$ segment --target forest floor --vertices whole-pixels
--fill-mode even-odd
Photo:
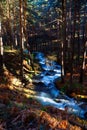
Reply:
[[[30,78],[25,87],[23,86],[19,76],[20,71],[20,56],[18,52],[14,51],[8,51],[10,52],[5,52],[4,60],[5,64],[4,72],[3,76],[0,76],[0,130],[86,130],[87,128],[87,120],[81,119],[80,118],[75,116],[76,115],[67,114],[66,110],[64,111],[58,109],[50,106],[45,106],[41,105],[38,101],[36,101],[34,97],[36,93],[34,90],[35,86],[32,81],[32,76],[41,71],[39,64],[38,65],[37,61],[34,62],[35,72],[33,72],[31,66],[27,65],[25,60],[24,63],[23,61],[25,72],[29,74],[28,75]],[[58,86],[60,85],[60,89],[64,84],[61,85],[61,83],[57,82]],[[55,55],[54,57],[48,55],[47,57],[55,59]],[[84,85],[87,87],[85,81],[83,85]],[[84,92],[86,91],[84,88]]]

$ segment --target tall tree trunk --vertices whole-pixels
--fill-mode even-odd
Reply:
[[[83,83],[84,72],[85,66],[86,62],[85,64],[85,60],[87,53],[86,55],[87,51],[87,31],[86,29],[86,32],[83,33],[85,33],[84,44],[83,42],[84,46],[84,50],[83,54],[82,67],[80,69],[80,77],[79,82],[82,83]],[[87,25],[86,23],[85,27],[86,26],[85,28],[87,29]]]
[[[80,69],[80,75],[79,82],[82,83],[83,83],[84,72],[85,66],[85,61],[87,49],[87,29],[86,16],[86,11],[84,9],[84,21],[85,25],[83,27],[83,54],[82,65]]]
[[[61,49],[62,47],[61,51],[62,49],[61,56],[62,59],[61,60],[61,66],[62,64],[61,69],[61,76],[62,82],[64,82],[65,70],[66,72],[65,68],[66,70],[65,63],[65,52],[66,38],[66,0],[62,0],[62,23],[63,21],[62,26],[62,36]]]
[[[16,46],[15,31],[15,28],[14,30],[15,24],[15,17],[14,19],[15,15],[15,9],[13,8],[15,8],[14,4],[14,0],[11,0],[12,3],[10,4],[13,4],[12,13],[11,18],[12,24],[11,22],[12,26],[11,28],[12,32],[12,48],[11,49],[15,48]]]
[[[78,35],[78,43],[77,41],[78,45],[78,53],[77,62],[80,67],[80,4],[82,3],[78,2],[78,0],[77,1],[77,14],[78,26],[77,37]]]
[[[72,30],[71,25],[71,20],[72,22],[71,15],[72,17],[71,8],[71,4],[72,6],[71,2],[73,1],[70,0],[69,2],[69,6],[68,19],[68,26],[67,24],[68,28],[68,35],[67,39],[68,45],[67,44],[68,48],[68,62],[69,66],[71,66],[71,28]],[[69,69],[70,72],[70,67]]]
[[[22,21],[23,15],[22,17],[23,13],[22,0],[19,0],[20,14],[20,58],[21,56],[20,63],[21,61],[20,71],[21,81],[23,81],[23,39],[22,41],[23,35],[23,30]]]
[[[76,0],[74,0],[74,15],[72,20],[73,22],[71,30],[72,30],[71,33],[71,54],[72,52],[71,56],[71,60],[70,64],[71,62],[70,66],[71,70],[70,68],[70,83],[72,87],[72,83],[73,73],[74,61],[75,47],[75,39],[76,25]],[[73,4],[73,1],[72,2]]]
[[[24,22],[23,28],[24,32],[24,42],[25,40],[27,45],[28,43],[28,38],[27,27],[27,23],[26,18],[27,20],[26,14],[27,2],[28,1],[24,0],[23,5],[24,5],[23,8],[24,6],[23,10]]]
[[[13,49],[13,45],[12,40],[13,42],[12,38],[13,40],[12,35],[11,22],[11,11],[10,7],[11,1],[9,0],[7,0],[7,16],[8,20],[7,18],[8,26],[10,27],[7,28],[8,30],[9,35],[8,33],[9,37],[8,40],[10,47],[11,45],[11,49]]]
[[[3,47],[2,36],[1,25],[2,27],[1,22],[0,20],[0,75],[3,75]]]

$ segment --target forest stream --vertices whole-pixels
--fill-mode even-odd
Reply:
[[[49,60],[46,58],[45,57],[43,53],[37,52],[35,53],[35,57],[38,61],[43,71],[39,74],[35,76],[33,80],[36,85],[36,90],[38,94],[37,94],[35,98],[43,105],[50,106],[54,106],[54,107],[62,110],[66,110],[67,112],[67,113],[71,114],[75,114],[75,115],[80,117],[81,118],[87,119],[87,103],[82,101],[79,101],[73,98],[71,98],[66,95],[62,92],[57,89],[55,85],[55,81],[56,79],[60,79],[61,77],[61,66],[54,61]]]

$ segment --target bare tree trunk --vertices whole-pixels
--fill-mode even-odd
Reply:
[[[9,0],[7,0],[7,17],[8,19],[7,20],[9,28],[7,28],[9,33],[8,36],[9,34],[8,42],[9,40],[9,44],[11,47],[11,49],[13,49],[13,45],[12,41],[13,41],[12,35],[11,22],[11,12],[10,7],[11,1]]]
[[[3,47],[2,36],[1,25],[2,27],[1,22],[0,20],[0,75],[3,75]]]
[[[68,63],[70,67],[71,65],[71,28],[72,30],[71,23],[72,19],[71,18],[72,15],[71,10],[71,4],[72,6],[71,2],[73,1],[70,0],[69,2],[69,6],[68,19],[68,35],[67,39],[68,45],[67,44],[68,48]],[[67,69],[69,70],[70,73],[70,69],[72,68]]]
[[[62,35],[63,39],[62,37],[61,47],[61,51],[62,49],[61,54],[61,78],[62,82],[64,82],[65,70],[66,72],[65,68],[66,70],[65,63],[65,52],[66,38],[66,0],[62,0],[62,23],[63,21],[62,26]]]
[[[27,27],[26,14],[27,2],[26,0],[24,0],[23,6],[24,4],[23,8],[24,7],[23,11],[24,21],[23,29],[24,31],[24,42],[25,40],[27,45],[28,44],[28,40]]]
[[[75,47],[75,39],[76,25],[76,1],[74,1],[74,15],[73,19],[74,19],[71,30],[72,30],[71,37],[71,54],[72,52],[71,56],[72,54],[71,58],[70,67],[71,68],[70,71],[70,83],[72,87],[72,83],[73,73],[74,61],[73,63],[74,59]]]
[[[77,34],[78,38],[78,43],[77,41],[78,45],[78,55],[77,62],[80,67],[80,4],[82,3],[78,2],[78,0],[77,1],[78,5],[77,3],[77,14],[78,26],[78,30]]]
[[[20,71],[21,81],[23,81],[23,39],[22,41],[23,35],[23,30],[22,21],[22,17],[23,13],[22,15],[23,11],[22,4],[22,0],[19,0],[20,14],[20,56],[21,58],[20,63],[21,61]]]
[[[83,49],[84,47],[83,54],[82,65],[80,69],[80,75],[79,82],[82,83],[83,83],[84,72],[85,66],[85,61],[87,49],[87,24],[85,20],[84,22],[86,23],[84,27],[83,25]],[[86,13],[84,11],[84,21],[86,18]]]
[[[14,30],[15,24],[15,20],[14,16],[15,18],[15,13],[14,0],[11,0],[12,3],[10,4],[13,4],[12,15],[11,14],[12,27],[11,26],[12,30],[12,48],[11,49],[15,48],[16,46],[15,31],[15,28]]]

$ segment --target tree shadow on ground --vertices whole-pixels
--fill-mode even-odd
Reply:
[[[5,52],[4,55],[4,62],[6,67],[13,75],[17,77],[18,76],[20,75],[20,55],[18,53],[14,52]]]

